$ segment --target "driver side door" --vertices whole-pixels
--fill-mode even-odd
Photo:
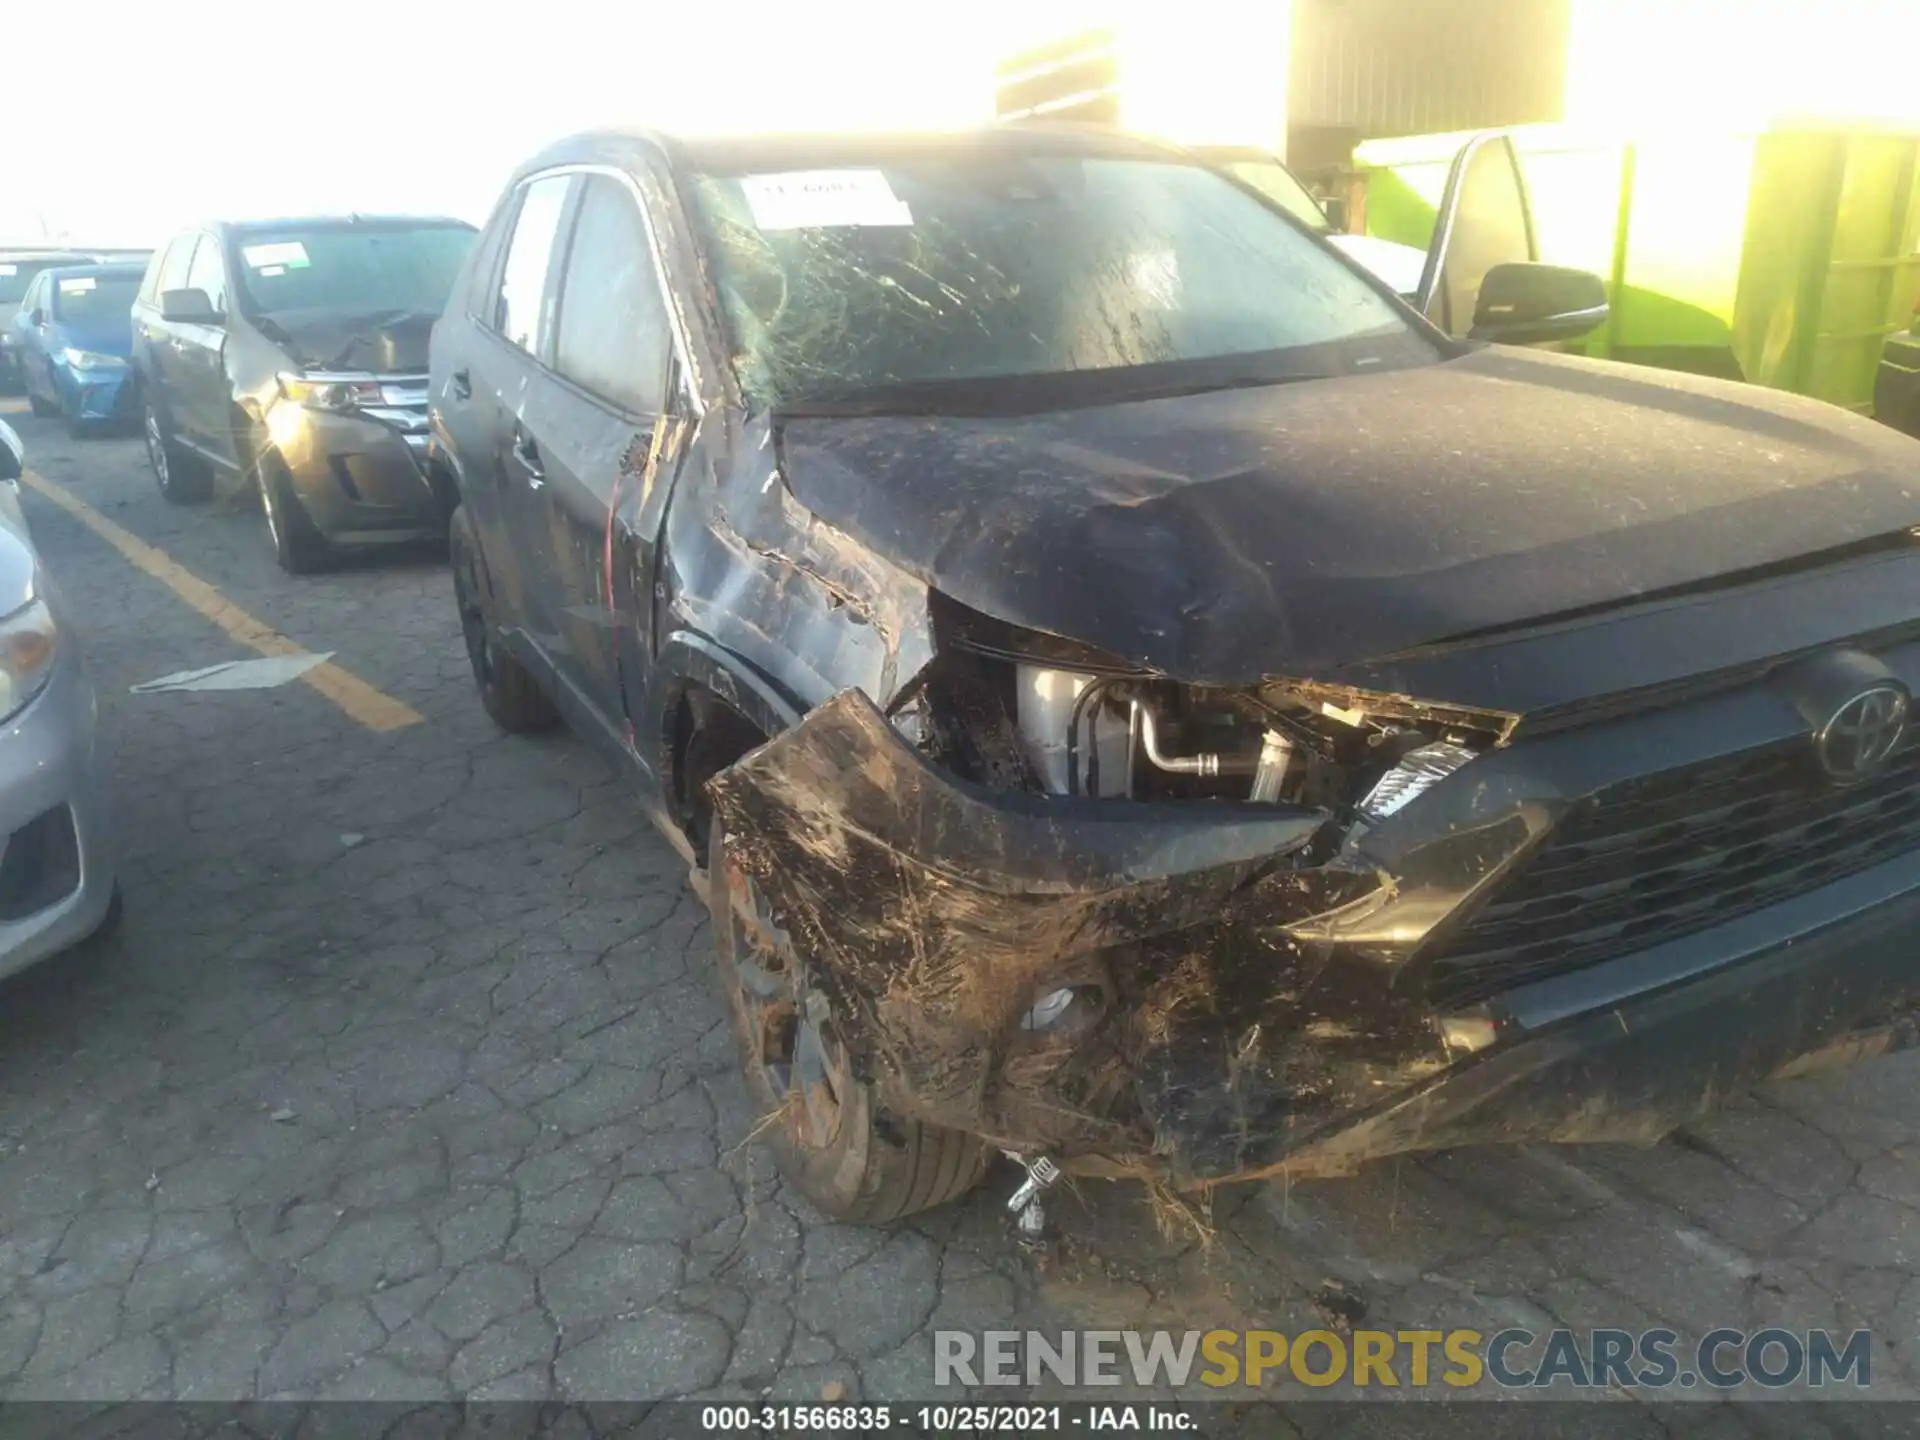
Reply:
[[[553,350],[546,372],[528,391],[524,422],[544,473],[539,509],[528,516],[529,531],[543,536],[551,567],[560,677],[602,732],[626,756],[639,759],[628,737],[629,710],[642,692],[649,662],[654,530],[679,457],[685,409],[676,396],[673,335],[663,280],[655,262],[650,223],[640,191],[622,175],[603,171],[581,174],[560,273]]]

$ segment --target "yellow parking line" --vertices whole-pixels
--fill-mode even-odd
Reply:
[[[25,484],[72,515],[121,554],[132,565],[170,588],[181,600],[237,642],[266,657],[304,654],[310,652],[236,606],[213,586],[194,575],[161,551],[111,520],[55,482],[30,470],[23,478]],[[330,660],[298,677],[337,706],[352,719],[371,730],[388,732],[423,722],[424,717],[409,706],[379,690]]]

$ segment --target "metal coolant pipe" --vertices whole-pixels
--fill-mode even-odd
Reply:
[[[1152,710],[1135,700],[1132,704],[1132,712],[1141,737],[1142,751],[1149,762],[1162,772],[1212,777],[1227,774],[1257,773],[1259,761],[1252,757],[1207,752],[1183,757],[1164,755],[1159,748],[1155,717]],[[1263,745],[1262,757],[1267,752]]]

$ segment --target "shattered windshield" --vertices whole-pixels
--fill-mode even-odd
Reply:
[[[405,225],[359,223],[244,232],[237,242],[239,286],[254,311],[268,314],[298,310],[381,311],[440,313],[477,234],[470,226],[448,223]]]
[[[1315,367],[1424,362],[1437,354],[1390,302],[1281,215],[1206,167],[1173,161],[1028,154],[919,159],[876,166],[693,177],[693,200],[732,337],[735,367],[747,395],[769,404],[931,383],[1169,366],[1241,356],[1297,357]]]

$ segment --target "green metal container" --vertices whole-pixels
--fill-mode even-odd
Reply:
[[[1525,257],[1592,270],[1609,279],[1612,311],[1607,325],[1573,347],[1593,355],[1728,376],[1825,399],[1864,413],[1872,412],[1876,368],[1887,336],[1910,323],[1920,291],[1920,132],[1855,126],[1779,128],[1756,134],[1686,134],[1632,138],[1546,124],[1504,131],[1517,162],[1527,223]],[[1367,178],[1367,229],[1371,235],[1424,247],[1430,244],[1455,160],[1484,131],[1366,142],[1355,155]]]

